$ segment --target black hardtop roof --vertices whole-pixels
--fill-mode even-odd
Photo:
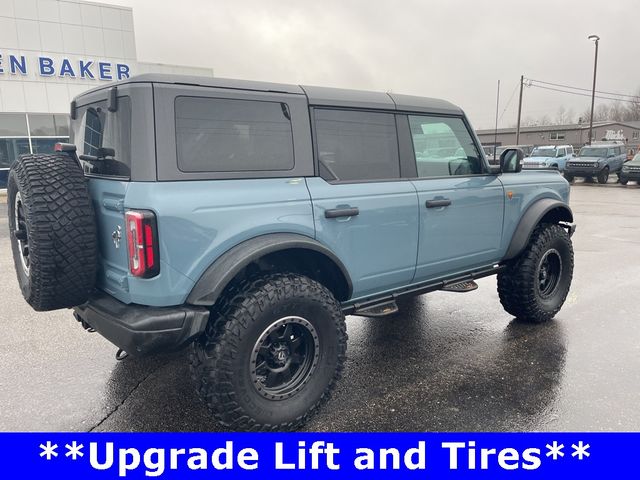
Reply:
[[[444,100],[432,98],[391,93],[324,87],[286,84],[235,79],[168,74],[156,74],[151,73],[133,76],[127,79],[117,82],[113,82],[90,90],[79,95],[80,97],[86,94],[115,86],[134,83],[156,83],[190,85],[197,86],[293,94],[306,95],[310,105],[399,110],[461,115],[462,111],[459,107]]]

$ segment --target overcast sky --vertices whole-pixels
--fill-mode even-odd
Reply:
[[[213,67],[215,76],[386,91],[444,98],[457,104],[465,110],[476,128],[492,128],[495,120],[496,82],[501,79],[500,127],[515,124],[517,108],[517,86],[521,74],[534,79],[591,89],[594,46],[587,36],[595,33],[601,36],[598,72],[598,89],[630,94],[640,89],[640,9],[637,0],[531,0],[526,2],[518,0],[318,0],[227,0],[110,0],[106,2],[133,7],[138,59],[144,61]],[[529,87],[524,92],[523,117],[556,116],[559,106],[574,110],[576,119],[589,105],[591,99]]]

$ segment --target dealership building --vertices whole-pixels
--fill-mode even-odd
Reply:
[[[588,142],[589,134],[589,123],[580,123],[579,124],[523,127],[520,130],[519,145],[572,145],[579,148]],[[636,121],[628,122],[593,122],[592,142],[603,141],[620,141],[626,143],[630,149],[636,149],[640,143],[640,122]],[[488,146],[515,145],[517,136],[516,127],[497,129],[477,130],[476,132],[482,144]]]
[[[213,76],[212,69],[141,62],[137,57],[133,13],[132,8],[73,0],[0,0],[0,189],[5,189],[8,169],[19,154],[51,152],[55,143],[69,140],[69,108],[72,98],[84,91],[102,84],[123,79],[136,74],[153,72]]]

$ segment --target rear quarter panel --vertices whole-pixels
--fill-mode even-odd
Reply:
[[[220,255],[241,242],[262,235],[272,233],[296,233],[313,238],[315,234],[312,208],[309,193],[303,178],[189,181],[148,183],[132,182],[126,193],[125,208],[152,210],[156,214],[160,247],[161,275],[165,272],[174,272],[185,279],[180,282],[155,282],[151,279],[130,279],[131,298],[134,303],[176,305],[184,302],[194,284],[202,274]],[[149,303],[148,298],[157,303]]]

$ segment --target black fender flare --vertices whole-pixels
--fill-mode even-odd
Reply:
[[[553,221],[556,223],[562,222],[573,223],[573,214],[569,206],[560,200],[548,198],[544,198],[536,201],[530,205],[522,217],[515,231],[503,260],[508,260],[514,258],[520,254],[529,242],[531,236],[535,228],[546,215],[553,211]],[[570,233],[573,233],[574,227],[570,227]]]
[[[235,246],[223,254],[208,267],[193,287],[187,299],[186,303],[199,306],[213,306],[231,280],[249,264],[268,254],[289,249],[298,249],[314,251],[323,255],[337,266],[344,277],[348,290],[348,298],[350,298],[353,290],[352,282],[347,269],[340,259],[329,249],[316,240],[299,234],[285,233],[275,233],[262,235],[245,241]]]

